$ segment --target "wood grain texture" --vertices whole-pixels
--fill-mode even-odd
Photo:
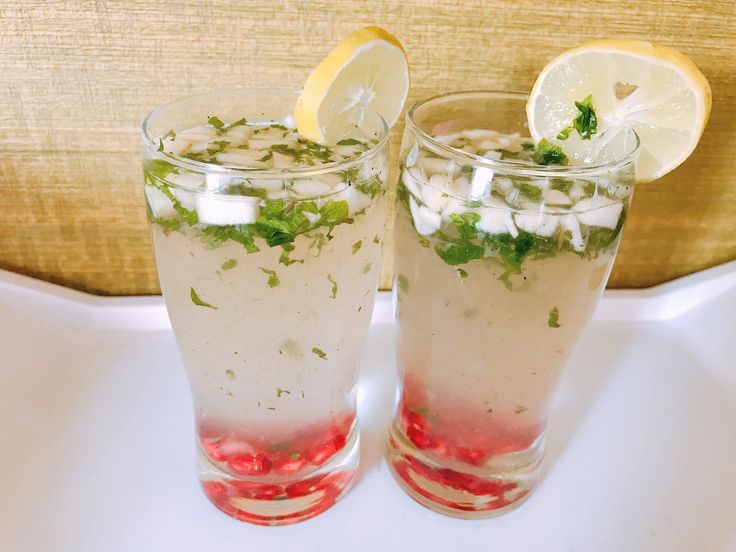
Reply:
[[[644,287],[736,258],[736,157],[733,153],[736,131],[736,3],[730,1],[580,1],[406,0],[330,2],[324,0],[307,2],[265,0],[81,2],[5,1],[0,8],[0,225],[0,266],[96,293],[116,294],[157,293],[158,287],[140,187],[138,130],[141,119],[156,105],[189,93],[237,85],[299,85],[338,39],[364,24],[381,24],[401,39],[409,53],[412,70],[411,101],[445,91],[474,88],[528,90],[539,71],[552,56],[585,40],[604,37],[640,38],[674,46],[691,56],[711,82],[714,98],[712,119],[697,151],[683,166],[657,183],[639,187],[610,285],[614,287]],[[391,251],[384,262],[383,287],[390,286]],[[393,131],[396,150],[402,124]]]

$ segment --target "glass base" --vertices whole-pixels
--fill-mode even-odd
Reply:
[[[436,454],[427,454],[415,447],[396,425],[392,423],[387,446],[387,460],[393,476],[399,485],[409,496],[422,505],[439,513],[463,519],[481,519],[499,516],[516,508],[527,498],[539,479],[544,447],[544,435],[540,435],[528,449],[491,457],[483,466],[473,466],[451,459],[439,462]]]
[[[202,451],[198,452],[199,479],[203,490],[212,503],[223,512],[238,520],[260,525],[286,525],[306,520],[315,516],[332,506],[349,488],[354,478],[359,460],[359,431],[354,427],[345,446],[325,464],[299,478],[238,477],[224,471],[212,463]]]

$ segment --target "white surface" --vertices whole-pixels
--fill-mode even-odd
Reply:
[[[359,408],[362,430],[362,465],[358,483],[339,504],[311,521],[282,528],[256,527],[230,519],[211,506],[199,489],[194,475],[193,422],[187,385],[161,298],[103,298],[90,296],[0,271],[0,551],[259,551],[363,550],[444,551],[735,551],[736,539],[736,262],[659,287],[642,291],[608,291],[564,376],[549,425],[546,476],[532,498],[513,513],[493,520],[469,522],[443,517],[418,506],[394,484],[382,459],[383,440],[394,391],[393,333],[389,295],[380,294],[360,380]]]

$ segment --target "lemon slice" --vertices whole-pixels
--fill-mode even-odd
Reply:
[[[641,146],[636,166],[637,182],[648,182],[661,177],[681,164],[694,150],[705,128],[711,110],[711,91],[707,80],[690,59],[675,49],[640,41],[622,40],[594,40],[564,53],[553,60],[542,70],[534,85],[527,104],[527,114],[530,131],[535,140],[554,138],[580,113],[575,105],[591,95],[597,119],[597,134],[615,135],[617,130],[629,126],[638,134]],[[591,140],[583,141],[574,130],[566,141],[556,141],[565,151],[580,152]]]
[[[383,29],[373,25],[354,32],[342,41],[310,74],[297,101],[294,116],[299,133],[307,138],[320,143],[331,144],[348,135],[350,125],[359,124],[362,110],[367,106],[382,116],[389,126],[394,125],[402,110],[409,90],[409,70],[406,54],[398,39]]]

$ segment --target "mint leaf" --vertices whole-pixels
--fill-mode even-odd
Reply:
[[[190,287],[190,296],[191,300],[195,305],[216,310],[217,310],[217,307],[206,302],[201,299],[193,287]]]
[[[246,118],[242,118],[238,120],[233,122],[228,125],[227,124],[229,130],[230,129],[239,126],[243,126],[248,124],[248,122]]]
[[[314,354],[318,356],[322,359],[327,359],[327,356],[325,352],[320,349],[314,346],[311,350]]]
[[[521,194],[533,201],[539,201],[542,195],[542,191],[539,187],[529,184],[525,183],[521,183],[517,185],[517,187]]]
[[[296,263],[304,263],[304,259],[291,259],[288,252],[283,252],[279,258],[279,263],[285,265],[285,266],[289,266]]]
[[[448,264],[453,266],[466,263],[473,259],[478,259],[483,258],[485,250],[483,247],[470,243],[462,244],[448,244],[443,246],[439,245],[435,246],[436,253]]]
[[[152,180],[154,186],[162,192],[172,203],[174,209],[189,226],[192,226],[198,223],[198,215],[196,211],[185,208],[171,190],[169,186],[163,183],[157,184]]]
[[[144,175],[146,179],[154,185],[153,179],[164,181],[169,174],[179,174],[178,168],[173,164],[163,160],[157,159],[146,162],[144,169]]]
[[[211,225],[202,229],[201,234],[202,240],[206,243],[214,245],[231,240],[236,242],[242,244],[248,253],[254,253],[261,250],[255,245],[254,240],[247,225],[241,225],[221,226]]]
[[[273,288],[279,285],[280,281],[277,274],[274,270],[267,269],[262,267],[259,267],[261,271],[268,275],[267,285],[271,288]]]
[[[349,206],[347,200],[341,200],[339,201],[330,201],[325,204],[320,211],[321,216],[321,220],[324,225],[336,225],[341,223],[348,217],[349,211]]]
[[[373,243],[376,244],[380,244],[380,240],[378,235],[375,235],[373,239]]]
[[[521,145],[523,150],[528,151],[534,150],[535,149],[535,145],[533,143],[529,142],[523,142]]]
[[[233,258],[229,259],[222,264],[221,267],[222,270],[225,271],[235,268],[237,266],[238,260]]]
[[[164,147],[163,140],[161,139],[159,139],[159,144],[157,148],[157,151],[160,152],[164,151]]]
[[[373,198],[381,191],[382,187],[382,182],[379,176],[375,174],[372,178],[365,182],[360,184],[356,184],[355,188],[362,193],[369,196]]]
[[[277,398],[279,398],[284,394],[290,394],[292,393],[288,390],[277,387],[276,390]]]
[[[364,273],[362,274],[367,274],[371,269],[372,268],[372,264],[371,262],[367,262],[364,266],[362,272]]]
[[[476,225],[480,220],[480,215],[473,212],[467,212],[460,214],[451,214],[450,217],[458,231],[461,239],[468,239],[476,237],[478,233]]]
[[[560,147],[552,143],[546,139],[542,139],[539,143],[533,157],[534,162],[543,165],[557,164],[560,165],[568,165],[569,160]]]
[[[263,188],[256,188],[244,183],[238,183],[230,186],[223,191],[227,195],[236,195],[250,197],[256,197],[264,200],[268,198],[268,192]]]
[[[356,139],[344,139],[337,142],[337,145],[342,146],[363,145],[365,145],[360,141]]]
[[[583,140],[589,140],[593,134],[597,133],[597,116],[593,105],[592,94],[588,94],[581,102],[576,101],[575,105],[579,112],[578,116],[573,120],[573,126]]]
[[[167,232],[180,230],[181,226],[181,219],[177,218],[171,219],[165,219],[152,216],[149,211],[149,221],[153,224],[159,225]]]
[[[176,137],[176,133],[172,130],[174,129],[170,129],[160,138],[165,139],[171,138],[172,142]]]
[[[338,288],[337,282],[332,278],[330,274],[329,275],[328,273],[327,278],[330,283],[332,283],[331,293],[330,298],[335,299],[337,294]]]
[[[352,253],[353,255],[357,253],[361,248],[362,244],[362,240],[358,240],[360,241],[355,242],[352,247]]]
[[[572,130],[574,130],[573,127],[566,127],[559,132],[557,136],[557,139],[562,140],[567,140]]]
[[[214,147],[207,147],[207,151],[210,155],[214,155],[225,150],[230,143],[229,141],[219,140],[221,141],[214,141],[209,144]]]
[[[468,276],[468,272],[461,268],[458,268],[457,271],[458,275],[463,279],[467,278]]]
[[[224,124],[218,117],[214,116],[208,118],[208,123],[217,129],[221,129],[224,125]]]
[[[559,317],[559,309],[555,306],[549,313],[548,322],[548,326],[552,328],[560,328]]]
[[[273,152],[272,151],[268,151],[265,155],[258,159],[258,161],[263,162],[270,160],[273,156]]]

